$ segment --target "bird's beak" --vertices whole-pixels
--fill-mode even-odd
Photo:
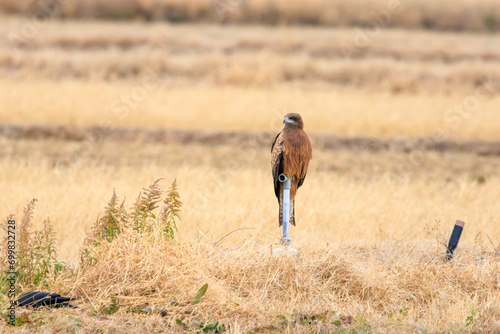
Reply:
[[[288,123],[290,123],[290,119],[288,118],[284,118],[283,123],[283,124]]]

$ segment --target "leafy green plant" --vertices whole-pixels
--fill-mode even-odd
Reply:
[[[16,265],[15,269],[16,273],[16,284],[25,288],[33,288],[42,287],[49,288],[51,284],[58,276],[64,272],[70,273],[69,269],[64,262],[58,261],[57,256],[56,245],[57,245],[55,233],[53,227],[48,218],[43,222],[43,228],[38,231],[32,231],[34,211],[37,199],[32,199],[23,210],[24,215],[19,221],[16,228]],[[6,274],[2,275],[0,284],[2,293],[5,293],[8,289],[8,284],[7,279],[10,271],[6,256],[1,256],[0,269]],[[7,245],[7,239],[2,244],[2,253],[6,254],[5,244]]]
[[[152,226],[156,217],[153,210],[157,209],[162,197],[162,192],[159,185],[160,178],[151,185],[147,188],[143,188],[143,191],[138,197],[132,208],[132,212],[130,216],[131,223],[131,227],[136,231],[140,233],[149,232],[153,230]]]
[[[468,326],[473,326],[478,320],[478,318],[476,316],[477,311],[476,309],[472,309],[471,312],[471,314],[466,317],[466,320],[465,325]]]
[[[101,218],[100,227],[102,228],[96,233],[101,233],[100,238],[106,240],[110,242],[117,237],[117,236],[121,231],[121,227],[126,223],[127,219],[127,215],[124,206],[124,200],[118,208],[118,197],[113,189],[113,194],[110,201],[105,209],[105,216]]]
[[[180,196],[178,192],[176,180],[175,178],[168,192],[168,194],[164,201],[165,206],[160,219],[162,225],[162,229],[165,239],[170,240],[174,239],[176,230],[177,232],[176,218],[180,219],[180,214],[182,203],[180,200]]]
[[[109,306],[104,306],[101,310],[101,312],[106,314],[110,315],[118,311],[118,302],[117,298],[111,298],[111,304],[110,302]]]
[[[211,333],[209,332],[217,333],[221,333],[226,332],[227,329],[225,324],[218,321],[214,322],[207,322],[203,320],[198,320],[193,322],[191,326],[187,325],[184,321],[180,319],[176,319],[176,324],[183,328],[185,330],[193,330],[199,333],[203,332],[204,333]]]
[[[198,290],[197,294],[194,299],[193,304],[194,305],[198,304],[201,300],[202,297],[206,292],[208,288],[208,283],[206,283]]]
[[[138,196],[129,213],[125,208],[125,200],[120,203],[119,199],[114,190],[111,198],[105,208],[105,214],[95,222],[91,232],[85,240],[80,255],[80,269],[84,269],[85,266],[91,266],[97,263],[104,253],[103,243],[112,243],[122,232],[132,233],[138,238],[149,238],[157,241],[161,239],[166,240],[174,240],[177,229],[176,220],[180,218],[181,203],[175,178],[163,202],[165,205],[159,210],[157,210],[162,200],[163,193],[158,182],[162,179],[158,179],[147,188],[143,188],[143,190]]]

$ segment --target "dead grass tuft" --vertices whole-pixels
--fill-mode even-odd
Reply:
[[[165,316],[168,324],[178,323],[191,324],[200,321],[230,324],[237,318],[240,326],[249,330],[260,330],[253,324],[270,324],[277,329],[291,329],[295,326],[333,330],[350,329],[364,326],[373,330],[392,327],[397,331],[424,329],[434,331],[439,328],[453,330],[490,329],[500,312],[496,299],[500,287],[498,258],[490,257],[478,263],[478,257],[462,253],[453,263],[444,263],[442,255],[419,250],[422,255],[406,254],[387,268],[386,263],[396,259],[386,258],[387,245],[368,249],[371,254],[363,258],[363,250],[353,248],[325,251],[309,251],[301,249],[296,257],[273,257],[272,246],[259,246],[253,240],[234,252],[204,242],[188,241],[173,243],[162,241],[151,243],[152,239],[138,238],[134,232],[122,234],[111,243],[106,243],[101,260],[81,273],[73,288],[75,293],[99,310],[117,309],[132,311],[148,308]],[[199,304],[193,305],[196,292],[205,283],[209,288]],[[474,321],[467,325],[465,320],[474,309]]]
[[[60,282],[58,288],[80,299],[82,309],[68,312],[80,312],[78,325],[69,317],[56,328],[113,328],[115,332],[126,333],[140,318],[143,331],[153,324],[158,329],[171,332],[194,331],[265,332],[274,330],[300,333],[334,331],[357,332],[380,332],[389,329],[393,332],[493,332],[498,329],[500,282],[500,259],[496,254],[460,249],[450,263],[444,259],[444,247],[438,243],[438,248],[387,239],[377,245],[317,250],[300,248],[295,256],[275,255],[273,250],[278,245],[263,243],[258,235],[249,238],[237,249],[229,249],[208,239],[165,238],[162,229],[137,229],[133,222],[139,213],[144,215],[144,227],[158,221],[154,215],[162,193],[157,180],[141,194],[133,209],[136,214],[127,215],[114,192],[104,211],[103,217],[98,220],[83,246],[83,253],[77,275]],[[38,325],[41,330],[49,328],[34,314],[21,312],[23,328]],[[175,180],[167,196],[168,210],[181,208]],[[32,220],[34,200],[25,209],[25,220]],[[34,235],[52,235],[52,228],[46,224],[42,232]],[[99,319],[116,319],[115,324],[95,322]],[[54,279],[56,274],[52,271],[49,278]],[[38,262],[35,267],[44,266]]]

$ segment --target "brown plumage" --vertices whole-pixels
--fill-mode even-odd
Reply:
[[[295,225],[295,197],[298,189],[304,182],[306,175],[309,162],[312,157],[312,149],[310,141],[307,135],[303,129],[303,121],[300,115],[296,113],[290,113],[285,116],[283,123],[286,124],[282,130],[276,137],[271,149],[271,162],[275,193],[280,206],[279,226],[283,224],[282,209],[282,202],[283,190],[282,183],[278,181],[278,175],[284,174],[291,178],[290,201],[290,224]]]

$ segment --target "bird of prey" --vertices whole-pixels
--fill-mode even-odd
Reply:
[[[285,125],[282,131],[276,137],[271,149],[271,163],[275,194],[278,200],[280,208],[279,227],[283,224],[282,210],[283,203],[282,199],[283,193],[283,187],[278,178],[281,173],[291,178],[290,201],[290,216],[289,223],[295,226],[295,197],[298,189],[304,182],[306,175],[309,162],[312,158],[312,148],[311,143],[307,135],[303,129],[304,125],[302,118],[299,114],[295,113],[286,114],[283,122]]]

